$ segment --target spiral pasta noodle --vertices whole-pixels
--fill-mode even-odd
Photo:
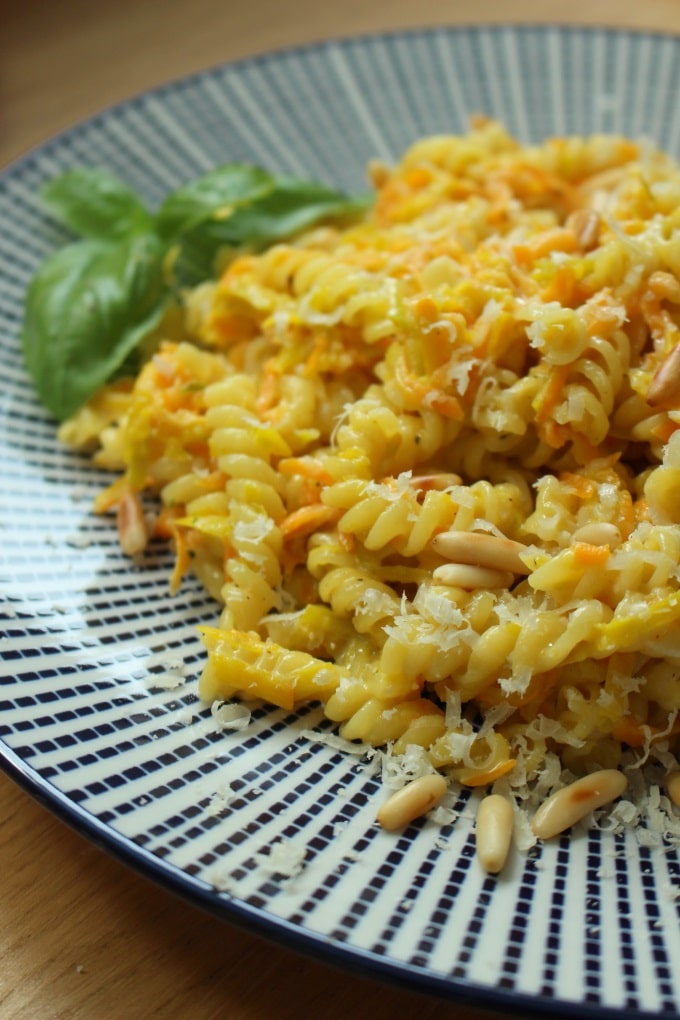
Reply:
[[[352,225],[319,227],[263,252],[235,256],[220,277],[187,294],[182,338],[167,337],[135,381],[108,387],[62,429],[65,440],[85,446],[100,436],[97,463],[123,473],[97,502],[101,511],[125,507],[124,520],[147,494],[159,498],[151,535],[174,541],[178,556],[173,586],[192,568],[223,606],[220,620],[202,630],[208,658],[199,688],[203,698],[258,697],[290,709],[303,700],[318,700],[346,739],[389,748],[393,759],[416,748],[429,766],[470,787],[499,785],[529,800],[575,774],[651,761],[668,769],[680,745],[680,355],[680,170],[663,154],[618,137],[559,138],[523,147],[494,122],[479,119],[466,135],[421,139],[393,166],[374,170],[374,207]]]

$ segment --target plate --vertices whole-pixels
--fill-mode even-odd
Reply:
[[[2,689],[0,693],[0,759],[5,770],[66,820],[134,867],[217,914],[314,955],[437,995],[524,1013],[676,1015],[680,1012],[679,864],[677,847],[650,848],[637,834],[576,833],[515,858],[500,879],[484,874],[474,856],[471,810],[461,798],[455,824],[419,823],[396,835],[380,830],[373,819],[382,799],[380,778],[371,762],[334,747],[330,726],[313,706],[294,713],[257,706],[246,729],[229,728],[196,699],[196,681],[203,656],[195,625],[216,619],[216,607],[196,582],[188,581],[174,599],[168,593],[171,553],[155,546],[137,568],[120,554],[112,522],[92,515],[91,500],[108,480],[56,441],[54,424],[37,405],[22,365],[18,342],[25,285],[42,257],[64,237],[44,216],[36,196],[41,182],[67,167],[97,164],[120,174],[153,205],[175,186],[221,162],[242,160],[358,191],[364,187],[368,159],[392,160],[419,135],[464,131],[473,112],[496,116],[523,142],[554,134],[608,131],[648,137],[680,157],[680,40],[670,37],[580,28],[495,26],[421,31],[325,43],[219,67],[124,102],[58,137],[10,167],[0,179],[0,338],[3,370],[0,391]]]

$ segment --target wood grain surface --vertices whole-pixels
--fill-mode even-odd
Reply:
[[[284,1020],[409,1017],[491,1020],[499,1015],[460,1003],[447,1003],[328,966],[215,919],[148,881],[76,834],[4,776],[0,777],[0,1020],[109,1020],[164,1017],[197,1020]],[[568,4],[542,0],[355,0],[253,0],[249,3],[219,0],[15,0],[3,14],[0,31],[0,166],[9,163],[32,146],[109,105],[165,81],[226,61],[299,43],[395,28],[496,21],[598,24],[680,32],[680,0],[573,0]]]

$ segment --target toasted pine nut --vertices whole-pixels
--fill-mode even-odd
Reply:
[[[444,795],[447,789],[447,780],[440,774],[429,774],[418,778],[408,783],[389,798],[380,808],[377,814],[377,820],[382,827],[389,830],[400,828],[426,813],[438,803]]]
[[[653,407],[660,405],[677,396],[680,392],[680,342],[669,353],[656,371],[648,388],[646,396],[646,402]]]
[[[462,484],[462,478],[457,474],[450,472],[437,472],[435,473],[418,475],[414,476],[410,479],[410,485],[414,488],[420,490],[437,490],[441,491],[453,486]]]
[[[672,770],[666,777],[666,789],[669,797],[676,806],[680,807],[680,770]]]
[[[390,171],[388,165],[378,158],[369,160],[367,168],[370,181],[374,187],[380,187],[384,185],[389,177]]]
[[[127,492],[119,502],[117,512],[117,524],[120,546],[124,553],[129,556],[134,556],[142,552],[146,547],[148,540],[148,534],[141,501],[139,494],[132,492]]]
[[[510,571],[517,574],[529,574],[531,569],[521,561],[520,554],[526,551],[526,547],[521,543],[507,538],[481,532],[449,531],[435,535],[431,545],[437,552],[454,562],[492,568],[498,571]]]
[[[572,542],[581,542],[592,545],[617,547],[621,542],[621,533],[619,529],[615,524],[607,522],[594,522],[582,526],[573,533],[572,538]]]
[[[622,794],[627,785],[627,778],[617,769],[605,769],[593,773],[553,793],[539,808],[532,821],[532,830],[539,839],[547,839],[566,830],[594,810],[614,800]]]
[[[478,808],[476,826],[476,850],[478,859],[486,871],[492,874],[498,873],[504,865],[509,851],[513,829],[513,812],[511,804],[505,797],[497,794],[490,794],[481,800]]]
[[[508,572],[485,567],[459,563],[452,563],[439,566],[433,572],[433,578],[436,582],[451,587],[459,587],[467,590],[484,589],[507,588],[514,582],[514,574]]]
[[[597,244],[601,222],[600,215],[596,209],[581,208],[574,211],[567,219],[566,226],[573,231],[580,246],[585,251],[590,250]]]

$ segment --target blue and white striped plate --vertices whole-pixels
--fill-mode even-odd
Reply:
[[[429,31],[329,43],[224,66],[135,98],[61,135],[8,169],[0,179],[0,612],[3,625],[0,758],[4,768],[63,817],[136,867],[216,913],[312,953],[441,995],[520,1012],[676,1015],[680,1012],[679,864],[677,847],[649,848],[634,833],[566,836],[525,857],[518,854],[501,878],[486,877],[474,858],[470,812],[461,800],[454,823],[414,825],[400,835],[384,833],[374,823],[381,782],[369,763],[313,738],[331,732],[315,708],[295,714],[258,707],[247,729],[226,729],[195,697],[201,654],[195,624],[216,619],[216,607],[195,582],[188,582],[175,599],[166,594],[171,554],[155,547],[136,570],[121,556],[111,521],[92,516],[91,500],[107,480],[55,440],[55,426],[38,407],[23,369],[18,342],[25,285],[38,263],[63,236],[44,217],[36,195],[41,182],[69,166],[103,164],[156,203],[175,186],[220,162],[243,160],[359,191],[365,187],[364,165],[374,156],[391,161],[419,135],[464,130],[472,112],[497,116],[524,142],[555,133],[611,131],[650,138],[680,157],[680,40],[670,37],[551,27],[495,27]]]

